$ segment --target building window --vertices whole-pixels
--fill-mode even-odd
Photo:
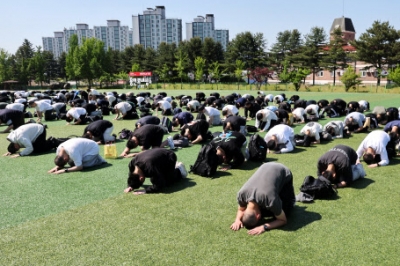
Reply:
[[[360,71],[361,78],[362,77],[366,77],[367,75],[367,71]]]
[[[324,75],[323,71],[318,71],[317,73],[317,77],[323,77]]]

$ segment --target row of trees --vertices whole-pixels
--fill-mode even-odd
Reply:
[[[314,27],[304,36],[296,29],[278,33],[276,41],[267,53],[266,48],[266,41],[262,33],[243,32],[237,35],[229,44],[225,52],[220,43],[208,38],[203,41],[198,38],[194,38],[189,41],[183,41],[178,45],[161,43],[157,50],[139,45],[128,47],[123,51],[104,50],[104,44],[99,40],[93,38],[87,39],[79,47],[77,36],[71,36],[69,53],[63,53],[56,61],[50,52],[42,51],[41,47],[33,48],[31,43],[26,39],[14,56],[0,48],[0,82],[11,79],[15,79],[27,85],[32,79],[40,83],[47,82],[53,79],[86,80],[90,88],[94,81],[109,83],[119,79],[127,79],[128,71],[152,71],[157,74],[159,80],[163,82],[195,80],[199,81],[242,80],[244,73],[259,85],[269,81],[267,79],[276,78],[285,83],[293,83],[298,90],[307,75],[313,74],[313,85],[315,81],[315,74],[322,69],[328,69],[336,73],[336,69],[347,69],[350,63],[357,60],[367,62],[369,68],[376,68],[378,72],[377,85],[379,85],[381,77],[380,72],[385,68],[395,66],[400,63],[400,31],[396,30],[387,22],[375,21],[372,26],[355,41],[350,43],[357,51],[343,49],[346,44],[342,37],[342,33],[339,28],[334,31],[330,40],[322,27]],[[390,78],[397,82],[395,74],[400,72],[392,71]],[[336,82],[335,75],[332,83]]]

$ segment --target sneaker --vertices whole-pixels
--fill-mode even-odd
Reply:
[[[169,149],[174,149],[174,147],[175,149],[173,140],[172,136],[169,136],[167,139],[169,147],[171,148]]]
[[[184,164],[181,162],[177,162],[175,168],[178,168],[180,170],[182,178],[187,178],[187,176],[188,174]]]
[[[33,119],[29,119],[28,123],[35,123],[37,122]]]
[[[245,150],[245,161],[248,161],[250,156],[249,151],[249,150],[247,147]]]

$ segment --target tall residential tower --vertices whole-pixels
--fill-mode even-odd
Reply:
[[[165,10],[165,6],[156,6],[155,10],[152,8],[148,8],[142,14],[134,15],[132,17],[133,45],[138,44],[142,44],[144,48],[153,47],[151,48],[157,49],[161,42],[164,42],[169,44],[174,43],[178,45],[182,40],[182,19],[176,19],[166,18]]]

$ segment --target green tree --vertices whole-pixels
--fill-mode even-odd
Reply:
[[[34,55],[34,50],[32,46],[33,46],[26,38],[18,49],[15,55],[15,64],[16,62],[15,75],[16,77],[21,83],[26,84],[30,83],[30,79],[32,75],[29,72],[28,68],[30,60]]]
[[[372,27],[366,30],[366,32],[360,35],[359,39],[351,43],[356,47],[358,59],[367,63],[371,64],[365,68],[368,69],[374,67],[377,71],[377,86],[380,86],[381,77],[380,72],[386,68],[399,62],[400,52],[400,45],[399,41],[400,37],[400,31],[396,30],[387,22],[374,21]]]
[[[131,59],[131,63],[134,64],[138,64],[140,65],[140,69],[143,69],[143,63],[145,59],[145,55],[146,51],[142,44],[137,44],[133,46],[133,56]]]
[[[129,46],[125,48],[125,49],[121,54],[121,67],[120,71],[125,71],[127,74],[131,69],[132,65],[132,61],[134,53],[134,48],[131,46]]]
[[[388,75],[388,80],[390,80],[394,82],[399,86],[400,86],[400,65],[397,65],[397,67],[391,70],[389,74]]]
[[[250,32],[238,33],[235,38],[230,42],[227,48],[226,55],[226,64],[231,65],[233,69],[236,61],[237,60],[243,61],[246,69],[253,69],[258,66],[262,67],[266,65],[266,54],[265,50],[266,42],[262,33],[251,34]]]
[[[144,59],[142,63],[143,72],[144,71],[153,71],[157,69],[157,53],[153,48],[149,47],[147,47],[145,52]]]
[[[63,80],[67,81],[66,66],[66,61],[67,55],[64,51],[60,56],[57,61],[57,63],[59,67],[59,78],[63,79]]]
[[[182,85],[183,79],[187,77],[187,73],[185,71],[185,67],[187,63],[188,57],[186,53],[183,50],[179,49],[176,54],[175,56],[176,60],[175,62],[175,66],[174,70],[177,71],[179,77],[181,81],[181,88],[182,90]]]
[[[357,85],[361,84],[360,75],[354,72],[356,71],[350,66],[344,72],[344,73],[340,79],[343,84],[345,87],[345,91],[348,92],[349,90],[349,89],[353,88],[355,89]]]
[[[28,70],[35,79],[35,82],[40,83],[41,88],[43,85],[43,81],[46,81],[47,72],[45,76],[46,68],[46,61],[44,57],[42,50],[41,52],[41,47],[39,46],[30,61],[29,60]]]
[[[220,80],[222,73],[220,69],[220,65],[218,61],[215,61],[210,64],[209,70],[208,70],[212,80],[215,80],[217,88],[218,91],[218,81]]]
[[[195,77],[198,82],[198,86],[200,87],[200,83],[203,79],[204,75],[204,71],[206,63],[206,60],[204,58],[200,57],[196,57],[195,60]]]
[[[131,71],[134,72],[140,72],[142,70],[140,64],[136,63],[134,63],[133,65],[132,63]]]
[[[187,52],[188,58],[188,67],[189,71],[194,72],[196,68],[195,65],[195,61],[197,57],[201,57],[202,56],[203,46],[202,40],[198,37],[197,37],[190,39],[187,43],[185,47]]]
[[[168,44],[164,42],[162,42],[159,46],[157,52],[156,60],[155,60],[157,65],[157,69],[161,69],[165,66],[163,65],[166,64],[169,70],[170,72],[171,70],[171,75],[168,76],[170,77],[174,75],[173,70],[175,66],[175,60],[176,60],[175,56],[177,52],[177,48],[175,44]]]
[[[10,80],[12,77],[11,59],[11,55],[7,52],[4,49],[0,48],[0,83],[4,81]]]
[[[238,83],[237,84],[239,90],[239,82],[242,81],[243,75],[243,71],[245,68],[245,63],[239,59],[235,61],[235,69],[234,73],[236,80],[237,78]]]
[[[287,30],[282,32],[279,32],[276,38],[276,42],[271,48],[270,54],[271,60],[276,67],[276,69],[279,73],[282,71],[283,65],[282,63],[285,62],[287,56],[297,52],[301,48],[302,44],[301,33],[296,29],[291,31]]]
[[[165,83],[170,81],[170,69],[166,63],[165,63],[162,68],[159,68],[156,72],[158,75],[160,80],[163,81],[163,84],[165,90]]]
[[[69,49],[68,53],[66,57],[66,62],[65,71],[68,79],[73,80],[75,80],[76,84],[76,88],[78,88],[78,80],[80,79],[79,74],[79,57],[78,52],[79,54],[78,47],[79,49],[78,42],[78,38],[75,34],[70,37],[69,42]]]
[[[336,28],[332,34],[333,38],[332,39],[327,47],[327,52],[326,50],[325,55],[323,58],[322,64],[325,68],[330,69],[333,73],[333,84],[335,87],[336,81],[336,69],[343,69],[347,68],[347,55],[343,48],[346,43],[342,36],[341,28]]]
[[[313,76],[313,85],[315,85],[315,75],[320,69],[322,63],[323,48],[327,39],[327,36],[323,28],[319,27],[313,27],[310,32],[310,33],[305,36],[305,40],[304,44],[297,54],[292,55],[288,60],[291,61],[296,68],[299,67],[306,68],[310,69]]]
[[[301,87],[301,84],[304,83],[305,78],[310,74],[310,70],[305,68],[301,68],[289,69],[289,63],[285,60],[283,71],[279,74],[279,78],[282,84],[283,83],[292,83],[294,86],[296,91],[299,91]]]

